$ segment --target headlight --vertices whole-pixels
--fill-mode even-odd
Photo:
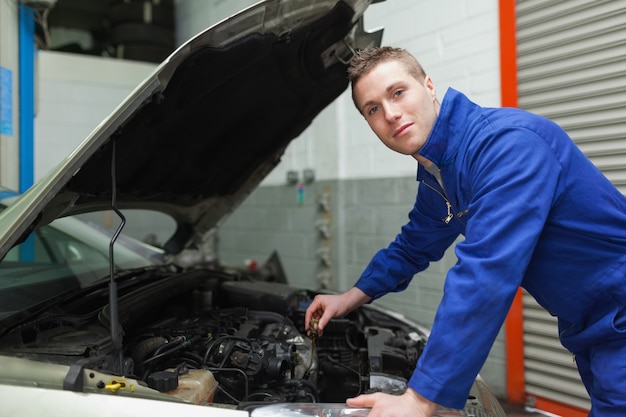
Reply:
[[[341,417],[345,416],[356,417],[366,417],[371,409],[367,408],[352,408],[343,404],[327,403],[284,403],[258,407],[251,412],[251,417],[306,417],[310,416],[315,417]]]

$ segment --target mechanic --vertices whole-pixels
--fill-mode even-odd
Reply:
[[[319,337],[331,318],[340,316],[387,293],[405,290],[415,274],[428,268],[429,262],[441,259],[446,249],[462,234],[465,239],[456,245],[457,262],[447,273],[443,294],[428,341],[404,394],[398,397],[377,392],[346,400],[349,406],[372,407],[369,417],[432,416],[439,406],[463,409],[470,389],[502,325],[519,286],[525,288],[549,312],[558,317],[560,341],[573,354],[592,402],[591,416],[626,416],[626,199],[586,157],[560,127],[545,118],[514,108],[482,108],[457,91],[449,88],[440,104],[433,81],[411,54],[402,48],[383,47],[361,50],[353,58],[348,69],[354,103],[378,138],[390,149],[417,159],[419,188],[408,222],[389,246],[377,252],[352,289],[337,295],[318,295],[306,311],[306,328],[313,324]]]

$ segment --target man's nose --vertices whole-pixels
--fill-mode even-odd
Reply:
[[[388,121],[394,121],[401,117],[401,113],[399,107],[393,104],[388,102],[383,104],[383,108],[385,113],[385,116]]]

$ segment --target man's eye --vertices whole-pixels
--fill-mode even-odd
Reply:
[[[404,91],[405,90],[397,90],[394,92],[394,96],[397,97],[402,95]]]

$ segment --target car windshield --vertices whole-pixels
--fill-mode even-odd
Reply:
[[[110,272],[109,261],[109,246],[111,238],[108,234],[86,222],[73,218],[61,218],[34,231],[28,238],[11,249],[0,263],[0,319],[69,291],[84,288],[108,276]],[[127,245],[115,244],[114,259],[116,271],[132,269],[158,264],[154,258],[147,257],[145,252],[138,252]],[[3,200],[0,204],[0,211],[4,209],[9,201]],[[124,240],[133,240],[123,236]]]

